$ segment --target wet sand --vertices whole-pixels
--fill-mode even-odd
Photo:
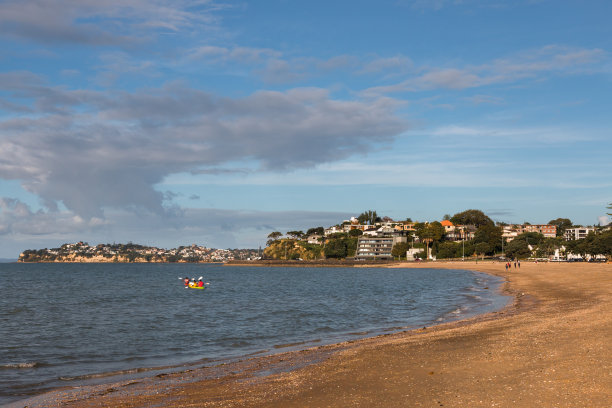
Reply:
[[[263,357],[251,358],[215,367],[205,367],[179,373],[163,374],[150,378],[54,392],[28,401],[28,406],[65,407],[337,407],[612,407],[612,264],[560,263],[521,263],[521,268],[505,270],[503,263],[438,262],[430,264],[397,264],[402,267],[464,268],[498,275],[506,279],[503,290],[515,297],[512,305],[503,310],[462,321],[356,341]]]

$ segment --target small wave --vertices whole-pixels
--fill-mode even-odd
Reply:
[[[98,373],[81,375],[77,376],[60,376],[58,379],[62,381],[66,381],[85,380],[101,378],[132,374],[142,373],[161,369],[158,367],[145,367],[143,368],[139,368],[123,370],[120,370],[109,372]]]
[[[466,295],[467,298],[474,300],[479,300],[483,299],[482,296],[476,295]]]
[[[468,309],[464,307],[460,307],[458,308],[453,310],[441,316],[436,319],[436,322],[443,322],[451,320],[456,320],[458,316],[462,315],[462,314]]]
[[[26,369],[40,367],[44,364],[37,362],[23,362],[19,363],[0,364],[0,369]]]
[[[314,331],[314,333],[326,333],[333,332],[335,329],[333,327],[327,326],[320,326],[322,327],[317,327]]]
[[[283,344],[274,345],[273,347],[276,349],[291,347],[295,347],[304,345],[316,342],[320,342],[321,341],[320,339],[316,339],[316,340],[303,341]]]
[[[411,327],[409,326],[395,326],[387,328],[386,328],[381,331],[385,332],[394,332],[408,329]]]

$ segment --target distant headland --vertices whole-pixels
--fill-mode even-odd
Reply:
[[[187,263],[226,262],[236,260],[254,260],[259,258],[259,249],[217,249],[200,246],[195,244],[171,249],[166,249],[130,243],[124,244],[100,244],[92,246],[85,242],[77,243],[67,243],[58,248],[33,250],[26,250],[19,255],[18,262],[30,263],[47,262],[65,263],[69,262],[80,263]]]

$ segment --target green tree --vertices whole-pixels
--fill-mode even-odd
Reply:
[[[592,257],[603,255],[609,260],[612,259],[612,230],[608,230],[600,233],[589,233],[586,238],[568,242],[568,248],[571,253],[578,254],[584,257],[589,254]]]
[[[347,255],[347,248],[346,241],[341,238],[337,239],[332,239],[328,241],[325,247],[324,252],[326,258],[345,258]]]
[[[487,254],[491,254],[493,252],[493,248],[492,247],[489,243],[485,242],[479,242],[481,243],[476,243],[474,248],[476,253],[481,255],[483,256]]]
[[[579,246],[581,240],[570,240],[572,241],[567,241],[565,244],[566,254],[578,254],[579,250],[578,246]]]
[[[416,233],[420,240],[426,244],[426,252],[429,253],[429,247],[434,243],[440,241],[443,237],[445,233],[445,229],[438,220],[430,223],[419,223],[415,225]]]
[[[528,245],[536,246],[540,244],[545,238],[542,234],[534,232],[528,232],[520,234],[516,237],[515,237],[513,241],[516,240],[521,240],[525,241]]]
[[[303,231],[288,231],[286,235],[294,239],[299,239],[303,238],[304,234]]]
[[[605,255],[608,261],[612,261],[612,230],[609,230],[597,235],[597,239],[596,243],[597,249],[598,254]]]
[[[268,236],[267,246],[270,246],[271,243],[279,239],[283,235],[282,233],[278,231],[271,232]]]
[[[441,259],[452,258],[460,258],[462,255],[462,243],[460,242],[443,241],[438,244],[436,248],[436,252],[435,253],[437,258]]]
[[[379,218],[376,212],[376,211],[371,210],[367,210],[359,215],[357,218],[360,223],[361,224],[366,225],[366,224],[370,225],[374,225],[376,222],[380,221],[380,216]]]
[[[572,254],[579,255],[583,258],[588,254],[592,253],[592,246],[594,238],[594,233],[589,233],[586,238],[568,242],[568,249]]]
[[[343,258],[350,257],[354,256],[356,251],[358,239],[357,237],[352,237],[345,233],[335,233],[337,234],[330,235],[325,245],[324,252],[326,258]]]
[[[511,240],[505,248],[505,253],[507,257],[511,259],[518,258],[520,259],[529,257],[531,255],[531,251],[528,246],[527,242],[525,240],[515,239]]]
[[[556,218],[558,219],[551,220],[547,223],[550,225],[555,225],[557,228],[556,232],[556,236],[559,237],[563,236],[566,229],[571,227],[573,225],[571,220],[567,218]]]
[[[402,258],[406,258],[406,252],[407,252],[409,248],[409,244],[405,242],[397,242],[392,248],[392,256],[401,260]]]
[[[471,209],[456,214],[451,217],[450,221],[457,225],[473,225],[477,227],[487,224],[493,223],[493,221],[480,210]]]
[[[428,240],[431,242],[440,241],[443,237],[445,233],[445,229],[438,220],[427,224],[422,223],[418,224],[420,228],[415,228],[417,236],[422,240]]]
[[[501,228],[496,226],[492,223],[482,225],[476,230],[474,240],[475,244],[483,243],[487,243],[489,246],[489,250],[484,253],[491,254],[497,250],[501,250],[502,230]]]
[[[358,237],[362,235],[363,235],[363,231],[359,229],[353,229],[348,232],[349,236],[354,237]]]
[[[311,228],[307,230],[306,234],[309,235],[324,235],[324,228],[322,227],[314,227],[316,228]]]
[[[536,253],[536,257],[549,257],[555,253],[557,249],[561,249],[563,245],[563,240],[560,236],[555,238],[545,238],[541,240],[537,248]]]
[[[274,231],[268,235],[268,238],[271,239],[275,240],[279,238],[283,235],[282,233],[278,231]]]
[[[349,237],[345,239],[347,250],[347,257],[354,257],[356,253],[358,240],[358,237],[353,237],[349,236]]]

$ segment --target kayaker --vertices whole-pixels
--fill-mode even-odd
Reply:
[[[198,287],[202,287],[204,286],[204,282],[200,279],[197,284]]]
[[[189,285],[189,279],[190,278],[186,277],[184,279],[184,285],[187,286]]]

